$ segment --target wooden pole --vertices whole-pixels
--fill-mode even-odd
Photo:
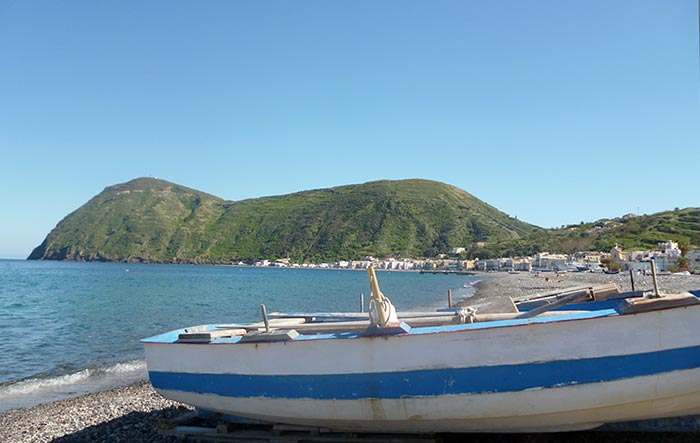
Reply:
[[[633,293],[635,290],[635,285],[633,271],[631,268],[629,271],[631,283],[631,289]]]
[[[448,293],[447,297],[448,303],[448,308],[452,308],[452,290],[450,289],[448,289]]]
[[[260,306],[263,319],[265,327],[265,331],[268,332],[270,331],[269,323],[265,305],[263,304],[260,305]]]
[[[539,315],[545,312],[550,311],[556,308],[566,305],[575,301],[579,301],[582,297],[582,293],[573,293],[563,297],[555,300],[550,303],[543,305],[526,312],[520,313],[514,318],[518,319],[522,319],[531,318]],[[589,295],[587,298],[592,299],[593,297]]]
[[[658,298],[660,297],[657,280],[656,271],[655,261],[653,258],[651,261],[651,265],[652,277],[654,289],[654,295],[657,299]]]
[[[338,321],[310,323],[272,325],[277,330],[286,330],[293,329],[301,333],[320,333],[327,332],[329,333],[351,331],[362,331],[367,329],[370,325],[370,321],[365,319],[356,321]],[[437,313],[442,315],[431,317],[423,317],[405,318],[402,320],[412,327],[420,327],[463,324],[464,322],[462,318],[453,312],[448,313]],[[483,322],[518,319],[523,313],[487,313],[485,314],[477,314],[474,319],[474,322]],[[589,311],[557,311],[553,312],[540,312],[539,316],[547,316],[564,315],[576,313],[584,313]],[[248,329],[249,325],[242,328]]]

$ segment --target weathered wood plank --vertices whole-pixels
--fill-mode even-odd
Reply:
[[[526,310],[536,308],[540,306],[546,305],[556,300],[575,294],[581,294],[583,299],[572,301],[573,302],[598,301],[607,300],[613,298],[621,292],[616,284],[606,284],[593,286],[572,288],[548,294],[537,296],[536,298],[519,301],[515,298],[514,300],[519,310]]]
[[[224,338],[237,336],[246,334],[246,329],[240,328],[234,329],[211,330],[204,332],[190,332],[179,334],[178,339],[179,343],[208,343],[217,338]]]
[[[186,418],[179,418],[172,420],[162,420],[158,428],[158,434],[165,436],[174,437],[180,440],[188,439],[218,443],[228,442],[251,443],[435,443],[440,440],[436,434],[429,433],[423,434],[404,434],[368,432],[352,432],[340,431],[324,427],[291,425],[274,423],[266,424],[243,424],[227,421],[222,418],[203,418],[197,416],[197,411],[193,411],[195,415],[187,414]]]
[[[582,291],[578,291],[568,295],[553,299],[551,302],[520,314],[515,318],[522,319],[531,318],[565,305],[579,301],[584,301],[592,299],[592,295],[586,290]]]
[[[542,299],[559,296],[560,295],[565,295],[568,293],[586,290],[592,286],[586,285],[584,286],[578,286],[560,289],[555,290],[547,292],[521,296],[513,298],[514,302],[519,304],[519,303]]]
[[[621,304],[619,310],[621,314],[632,314],[652,311],[656,310],[695,305],[700,304],[700,300],[696,297],[689,293],[685,292],[686,293],[664,295],[652,298],[637,298],[625,299]]]
[[[307,319],[305,318],[285,318],[281,319],[269,319],[268,322],[270,329],[288,328],[296,326],[302,324],[306,323]],[[264,322],[257,322],[247,325],[242,325],[241,327],[249,331],[254,330],[264,330],[265,326],[266,326]]]
[[[279,330],[263,331],[251,331],[241,337],[241,342],[275,342],[292,340],[299,336],[299,333],[294,329],[277,329]]]
[[[308,323],[312,322],[307,318],[314,318],[316,320],[337,320],[356,321],[369,319],[369,313],[340,313],[328,312],[326,313],[309,313],[306,318]],[[460,308],[453,308],[437,311],[412,311],[398,312],[397,316],[402,319],[412,318],[431,317],[442,316],[449,317],[454,315],[454,313]],[[290,318],[303,317],[305,314],[297,313],[271,313],[267,315],[272,318]]]
[[[613,283],[610,284],[582,286],[567,288],[550,292],[514,298],[514,302],[519,306],[529,305],[530,302],[540,301],[555,298],[559,298],[583,291],[590,291],[593,295],[593,299],[597,301],[607,300],[612,295],[620,293],[619,287]]]
[[[327,322],[309,323],[293,326],[296,331],[309,334],[351,332],[361,332],[367,329],[371,325],[367,319],[363,321],[337,322]],[[431,317],[409,318],[398,318],[412,327],[426,327],[463,324],[463,322],[459,315],[452,314],[448,316],[444,315],[438,315]],[[474,322],[482,322],[508,320],[517,319],[521,313],[495,313],[491,314],[476,314],[474,318]],[[547,316],[564,315],[588,311],[558,311],[542,314]],[[284,327],[279,327],[279,331],[285,329]]]
[[[563,300],[567,302],[563,304],[574,303],[583,303],[593,301],[593,299],[588,290],[581,290],[581,291],[555,297],[516,304],[519,312],[527,312],[545,307],[547,307],[546,311],[553,309],[550,305],[556,302],[557,303],[556,307],[564,306],[558,301]]]

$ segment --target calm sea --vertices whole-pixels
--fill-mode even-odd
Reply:
[[[186,326],[211,323],[252,322],[260,320],[260,304],[265,303],[269,311],[359,311],[360,293],[370,294],[367,276],[365,271],[318,270],[180,265],[151,265],[0,260],[0,317],[2,337],[0,341],[0,412],[79,395],[147,379],[141,338]],[[409,272],[379,272],[378,276],[383,293],[390,298],[399,311],[429,309],[445,306],[447,290],[451,289],[455,300],[473,295],[472,284],[477,277]]]

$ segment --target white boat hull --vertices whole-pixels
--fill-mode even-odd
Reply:
[[[210,344],[174,344],[168,335],[145,340],[147,363],[154,388],[166,397],[217,412],[271,422],[329,427],[333,429],[390,432],[541,432],[591,429],[606,423],[700,414],[700,336],[698,328],[700,305],[629,315],[600,312],[557,318],[493,322],[480,324],[414,329],[410,334],[383,337],[323,336],[271,343],[240,343],[217,340]]]

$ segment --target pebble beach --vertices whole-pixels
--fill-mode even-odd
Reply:
[[[520,273],[516,274],[502,273],[482,273],[484,279],[476,284],[477,290],[475,296],[463,301],[462,304],[476,306],[479,312],[499,312],[508,311],[512,306],[509,297],[515,298],[537,294],[542,294],[566,288],[591,285],[616,284],[622,292],[632,291],[632,278],[634,279],[634,290],[654,291],[653,281],[651,275],[634,274],[631,279],[629,272],[623,272],[616,274],[592,273],[569,273],[559,274],[551,272],[544,273]],[[660,293],[675,293],[700,289],[700,275],[670,275],[668,276],[657,276],[657,283]]]
[[[148,381],[89,395],[0,414],[0,442],[167,442],[178,441],[171,437],[164,437],[157,433],[158,420],[179,417],[191,408],[163,398],[154,391]],[[480,312],[494,312],[511,305],[509,297],[543,293],[575,286],[614,283],[623,291],[631,291],[631,281],[628,273],[612,274],[575,273],[559,275],[551,273],[536,274],[526,273],[516,274],[495,273],[483,275],[484,279],[476,284],[476,294],[461,304],[476,306]],[[700,435],[695,434],[655,433],[651,434],[594,432],[530,435],[525,434],[499,435],[448,436],[445,441],[504,442],[562,442],[566,441],[583,442],[684,442],[699,441]],[[660,292],[669,293],[700,289],[700,276],[687,276],[676,275],[658,277]],[[635,289],[651,290],[653,286],[651,276],[635,275]]]
[[[156,393],[148,381],[75,398],[12,411],[0,415],[0,442],[106,442],[167,442],[178,441],[173,438],[161,436],[157,432],[157,426],[160,419],[172,419],[189,411],[191,407],[168,400]]]

